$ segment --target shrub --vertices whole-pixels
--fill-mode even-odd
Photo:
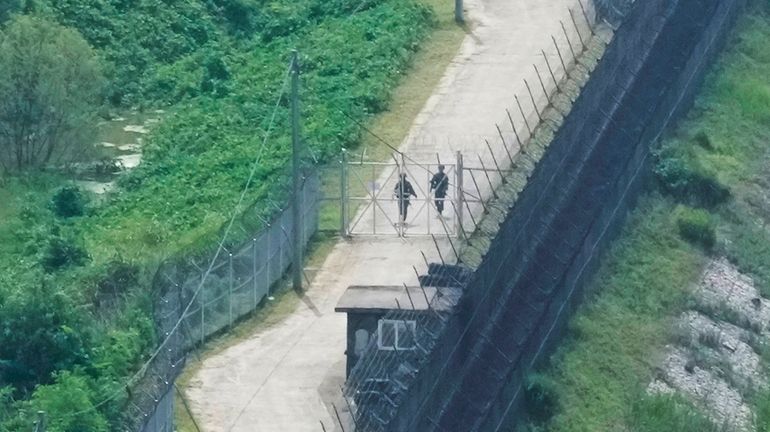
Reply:
[[[660,186],[663,191],[683,203],[710,208],[726,202],[730,198],[731,194],[728,188],[719,182],[715,175],[702,168],[695,157],[691,154],[669,150],[665,150],[658,155],[658,161],[654,170]]]
[[[677,225],[680,236],[689,242],[702,247],[707,250],[712,249],[716,242],[716,225],[710,213],[702,209],[682,208],[677,217]]]
[[[18,12],[21,7],[21,0],[5,0],[2,2],[0,2],[0,25],[4,22],[9,18],[12,13]]]
[[[0,294],[2,294],[2,314],[3,318],[0,322],[0,359],[4,359],[4,364],[0,366],[0,382],[11,384],[17,389],[30,389],[36,384],[50,382],[54,371],[84,363],[87,358],[87,331],[79,313],[73,306],[72,299],[61,292],[61,288],[45,281],[33,280],[38,278],[8,277],[0,280]]]
[[[83,266],[89,259],[86,249],[72,239],[54,235],[49,238],[48,243],[43,252],[40,262],[45,271],[50,273],[66,267],[75,266]]]
[[[632,432],[655,432],[666,431],[689,432],[716,432],[720,429],[710,422],[705,416],[698,412],[690,405],[679,397],[657,395],[653,396],[643,396],[634,401],[629,414],[628,424],[633,425]]]
[[[754,421],[755,430],[762,432],[770,431],[770,392],[766,390],[760,393],[756,398],[755,403],[756,404]]]
[[[747,213],[743,222],[733,225],[729,234],[730,241],[726,247],[727,256],[733,262],[737,264],[740,270],[744,273],[750,274],[754,277],[758,287],[763,296],[770,297],[770,267],[768,263],[770,259],[770,243],[767,229],[753,222]]]
[[[110,261],[101,266],[95,266],[96,273],[94,276],[93,283],[95,290],[93,294],[94,303],[98,308],[100,312],[106,313],[110,313],[109,307],[119,304],[119,300],[123,299],[128,294],[139,285],[139,281],[140,269],[134,264],[123,261],[118,258]]]
[[[532,420],[537,423],[544,423],[551,419],[557,411],[559,404],[558,392],[555,383],[549,378],[540,374],[533,374],[528,376],[525,385],[525,392],[524,394],[525,406],[527,413]]]
[[[51,432],[69,432],[82,431],[97,432],[108,431],[108,423],[102,414],[94,408],[94,400],[96,396],[88,383],[88,379],[78,372],[65,372],[57,373],[55,384],[41,386],[36,389],[33,399],[33,406],[39,410],[46,412],[49,421],[47,430]]]
[[[206,54],[203,67],[203,76],[200,86],[201,93],[213,94],[216,96],[223,96],[228,93],[227,82],[231,77],[231,72],[229,67],[221,55],[221,53],[211,52]]]
[[[55,215],[62,218],[66,218],[78,216],[82,216],[84,213],[86,203],[86,199],[77,186],[65,186],[56,191],[51,200],[51,209]]]
[[[713,144],[711,141],[710,136],[704,131],[698,131],[693,138],[693,139],[696,144],[705,149],[710,151],[714,149]]]

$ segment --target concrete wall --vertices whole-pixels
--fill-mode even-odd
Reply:
[[[701,79],[741,6],[741,0],[648,0],[636,3],[616,33],[615,38],[517,203],[502,225],[486,257],[466,288],[466,293],[426,363],[420,369],[388,430],[395,431],[498,431],[516,417],[524,379],[534,365],[550,351],[575,305],[579,302],[584,285],[596,269],[602,253],[616,235],[640,191],[650,164],[649,150],[668,126],[687,108]]]

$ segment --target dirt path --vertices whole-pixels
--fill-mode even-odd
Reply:
[[[197,420],[204,431],[315,432],[322,430],[319,421],[331,432],[336,421],[329,404],[338,399],[345,372],[346,317],[333,311],[338,299],[349,285],[386,285],[417,284],[412,265],[424,268],[420,250],[433,260],[439,259],[430,237],[397,238],[392,237],[355,237],[349,241],[340,241],[327,259],[297,310],[278,325],[259,331],[246,340],[206,359],[185,391]],[[522,80],[527,78],[541,103],[544,96],[532,64],[536,63],[542,72],[546,70],[540,49],[547,50],[555,67],[559,62],[551,41],[551,34],[560,39],[562,54],[570,55],[559,21],[572,28],[568,8],[574,8],[576,18],[584,25],[577,0],[467,0],[466,9],[474,27],[435,92],[419,115],[401,149],[418,163],[435,163],[437,153],[442,160],[453,160],[455,152],[462,151],[467,160],[478,161],[478,154],[490,167],[493,163],[483,139],[490,139],[499,161],[504,161],[504,152],[495,124],[507,125],[506,134],[512,133],[506,109],[518,113],[513,95],[518,94],[532,125],[537,118]],[[384,172],[379,183],[386,194],[391,186],[391,172]],[[391,218],[397,218],[395,206],[390,205],[381,210]],[[516,127],[524,136],[527,129],[519,114]],[[359,223],[365,229],[375,222],[364,215]],[[482,194],[489,194],[489,188],[481,186]],[[577,37],[572,29],[570,36],[576,44]],[[413,223],[419,228],[422,218]]]

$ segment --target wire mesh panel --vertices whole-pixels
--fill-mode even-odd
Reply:
[[[143,427],[142,432],[164,432],[173,430],[173,383],[183,367],[186,353],[259,307],[265,297],[269,296],[271,286],[281,279],[288,268],[292,265],[291,244],[293,229],[300,229],[303,248],[318,229],[320,183],[317,172],[306,177],[302,189],[302,226],[294,227],[290,207],[284,209],[264,228],[235,248],[219,248],[211,255],[172,260],[161,265],[155,276],[153,284],[160,296],[156,305],[156,319],[160,337],[163,341],[150,362],[142,369],[133,383],[135,390],[127,409],[127,414]]]
[[[184,326],[188,335],[186,342],[191,346],[204,341],[212,335],[231,325],[240,318],[254,310],[269,293],[272,285],[281,278],[291,264],[292,254],[291,239],[295,228],[290,207],[285,209],[262,231],[233,251],[223,250],[209,269],[190,264],[199,271],[192,272],[180,286],[184,296],[193,300],[192,306],[184,316]],[[301,198],[304,202],[301,238],[305,246],[316,230],[318,225],[318,193],[319,181],[317,176],[307,177]]]
[[[153,413],[146,422],[140,432],[174,432],[175,430],[173,419],[174,419],[174,396],[173,387],[169,387],[165,394],[158,401]]]
[[[346,226],[345,233],[352,236],[375,235],[388,235],[404,237],[411,236],[457,236],[461,216],[454,210],[460,208],[456,184],[458,178],[456,164],[442,164],[446,178],[444,185],[445,192],[436,194],[436,187],[432,187],[433,176],[439,172],[439,163],[417,163],[401,155],[390,162],[345,161],[345,189],[343,195]]]

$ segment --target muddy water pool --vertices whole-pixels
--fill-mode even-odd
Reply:
[[[86,190],[100,195],[109,192],[114,189],[116,179],[122,174],[138,166],[142,159],[142,147],[150,130],[158,123],[165,114],[162,109],[148,112],[126,112],[109,120],[102,120],[98,125],[98,137],[88,157],[90,162],[79,164],[73,171],[74,180],[77,185]]]

